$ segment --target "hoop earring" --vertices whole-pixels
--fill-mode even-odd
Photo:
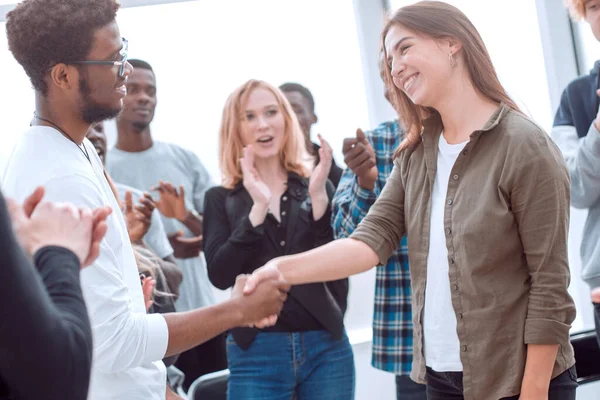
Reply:
[[[458,64],[454,57],[454,54],[450,52],[448,55],[449,57],[449,61],[452,68],[456,68]]]

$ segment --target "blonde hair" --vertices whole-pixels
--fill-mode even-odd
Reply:
[[[569,10],[572,18],[577,21],[585,18],[586,14],[585,10],[585,6],[586,0],[565,0],[564,4]]]
[[[241,167],[239,161],[243,154],[244,147],[241,137],[242,122],[245,117],[245,108],[251,93],[255,90],[260,88],[270,91],[275,97],[285,122],[283,147],[280,153],[280,160],[282,165],[288,172],[292,172],[306,178],[310,176],[310,172],[312,168],[311,158],[306,149],[302,130],[295,114],[286,98],[279,89],[263,81],[253,79],[248,81],[236,89],[228,98],[224,107],[219,134],[219,160],[223,186],[230,189],[239,183],[243,178]]]

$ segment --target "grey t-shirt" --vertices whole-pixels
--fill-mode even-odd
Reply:
[[[161,218],[160,212],[155,209],[152,214],[150,227],[143,239],[147,244],[161,259],[173,255],[173,249],[170,244],[165,231]],[[141,197],[143,197],[143,192],[135,188],[116,182],[115,183],[121,201],[124,201],[126,192],[128,191],[132,193],[132,199],[135,206]]]
[[[183,186],[185,191],[185,201],[187,209],[194,209],[199,213],[203,213],[204,196],[206,191],[213,185],[209,174],[196,155],[192,152],[173,144],[162,142],[155,142],[150,149],[136,153],[126,152],[113,148],[108,153],[106,163],[107,170],[112,178],[116,181],[133,187],[143,191],[149,191],[157,199],[157,195],[149,190],[161,180],[169,182],[176,187]],[[177,311],[186,311],[209,305],[215,304],[213,288],[208,278],[205,259],[202,253],[200,257],[176,260],[183,273],[183,281],[180,287],[180,296],[176,304]],[[184,225],[175,219],[167,218],[161,215],[162,221],[167,234],[181,230],[187,238],[195,235]]]

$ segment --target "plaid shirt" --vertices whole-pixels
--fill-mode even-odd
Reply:
[[[399,246],[388,261],[387,265],[377,268],[374,307],[372,361],[373,367],[399,375],[409,375],[411,371],[413,342],[410,281],[406,237],[404,237]],[[366,190],[359,186],[355,175],[350,169],[346,168],[339,183],[333,202],[332,222],[335,238],[345,238],[351,234],[366,215],[380,193],[393,167],[392,158],[404,135],[396,120],[380,124],[375,130],[365,133],[375,152],[378,175],[373,191]]]

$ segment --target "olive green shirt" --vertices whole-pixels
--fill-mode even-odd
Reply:
[[[498,399],[519,394],[526,362],[527,344],[560,344],[552,375],[553,379],[575,363],[568,330],[576,315],[574,303],[567,290],[570,279],[567,250],[570,190],[569,174],[559,150],[546,133],[526,117],[502,104],[481,131],[474,131],[451,171],[445,204],[444,225],[448,257],[452,304],[456,317],[463,372],[464,396],[466,400]],[[421,142],[401,152],[388,181],[379,198],[351,237],[367,244],[377,252],[381,265],[385,264],[406,232],[411,273],[414,337],[413,380],[425,383],[426,364],[423,353],[423,318],[429,245],[432,192],[436,171],[438,141],[443,128],[439,114],[425,121]]]

